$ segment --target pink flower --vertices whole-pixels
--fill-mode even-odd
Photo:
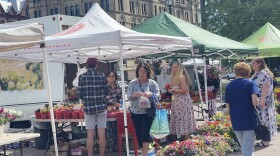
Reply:
[[[4,108],[0,108],[0,114],[4,112]]]

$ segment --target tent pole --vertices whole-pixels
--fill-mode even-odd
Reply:
[[[44,47],[43,49],[43,52],[44,62],[46,73],[45,71],[46,75],[46,80],[45,78],[46,82],[47,90],[49,101],[50,111],[51,119],[51,123],[53,135],[54,142],[55,148],[55,155],[58,156],[59,156],[58,153],[58,148],[56,134],[56,130],[54,117],[54,113],[52,99],[50,84],[49,74],[48,63],[46,52]]]
[[[222,77],[220,74],[220,101],[221,105],[220,108],[222,106],[223,100],[223,94],[222,81]],[[221,60],[222,62],[221,58],[219,61],[220,61],[220,69],[222,69],[222,64]]]
[[[66,87],[68,91],[67,80],[66,76],[68,75],[64,75],[66,74],[65,68],[66,70],[66,67],[64,63],[62,63],[62,70],[64,74],[63,73],[63,94],[61,102],[62,103],[65,101],[66,97],[66,92],[65,94],[66,89]],[[65,77],[66,79],[66,84],[65,81]]]
[[[204,103],[203,102],[201,90],[200,85],[198,74],[197,67],[195,59],[193,49],[192,51],[192,55],[194,64],[194,68],[197,82],[198,90],[199,95],[202,106],[203,109]],[[203,113],[204,113],[202,108],[201,112],[202,110],[202,116],[204,117]],[[198,118],[199,116],[199,106],[198,108]]]
[[[123,104],[124,110],[123,109],[124,115],[124,125],[125,131],[126,145],[126,149],[127,153],[126,151],[127,156],[129,156],[129,149],[128,134],[127,118],[126,108],[125,93],[124,78],[123,60],[122,44],[120,42],[119,46],[120,60],[121,79],[122,93]]]
[[[76,76],[78,79],[78,74],[80,71],[80,63],[81,62],[77,61],[77,71]],[[79,98],[79,103],[81,106],[82,103],[82,99]]]
[[[209,113],[208,100],[208,96],[207,92],[208,94],[207,89],[207,80],[206,65],[206,58],[204,55],[203,59],[205,63],[204,64],[204,81],[205,95],[206,111],[207,109]],[[205,112],[205,117],[206,121],[209,121],[208,115],[210,114],[206,113]]]

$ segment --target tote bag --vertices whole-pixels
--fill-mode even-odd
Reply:
[[[150,131],[150,133],[154,138],[159,139],[163,138],[170,134],[168,119],[168,115],[167,110],[163,110],[160,103],[160,108],[159,110],[156,106],[156,112],[155,117],[152,124]],[[155,96],[153,94],[153,98],[155,101],[154,103],[158,102],[159,103]]]

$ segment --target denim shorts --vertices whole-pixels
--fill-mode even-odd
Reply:
[[[107,114],[107,110],[105,111],[104,112],[92,115],[84,114],[85,116],[85,123],[86,129],[95,129],[95,128],[97,124],[97,128],[106,128]]]

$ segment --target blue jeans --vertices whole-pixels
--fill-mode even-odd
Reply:
[[[254,130],[247,130],[243,131],[234,131],[234,133],[235,133],[240,144],[242,149],[242,156],[253,156],[254,148],[254,144],[256,136]]]

